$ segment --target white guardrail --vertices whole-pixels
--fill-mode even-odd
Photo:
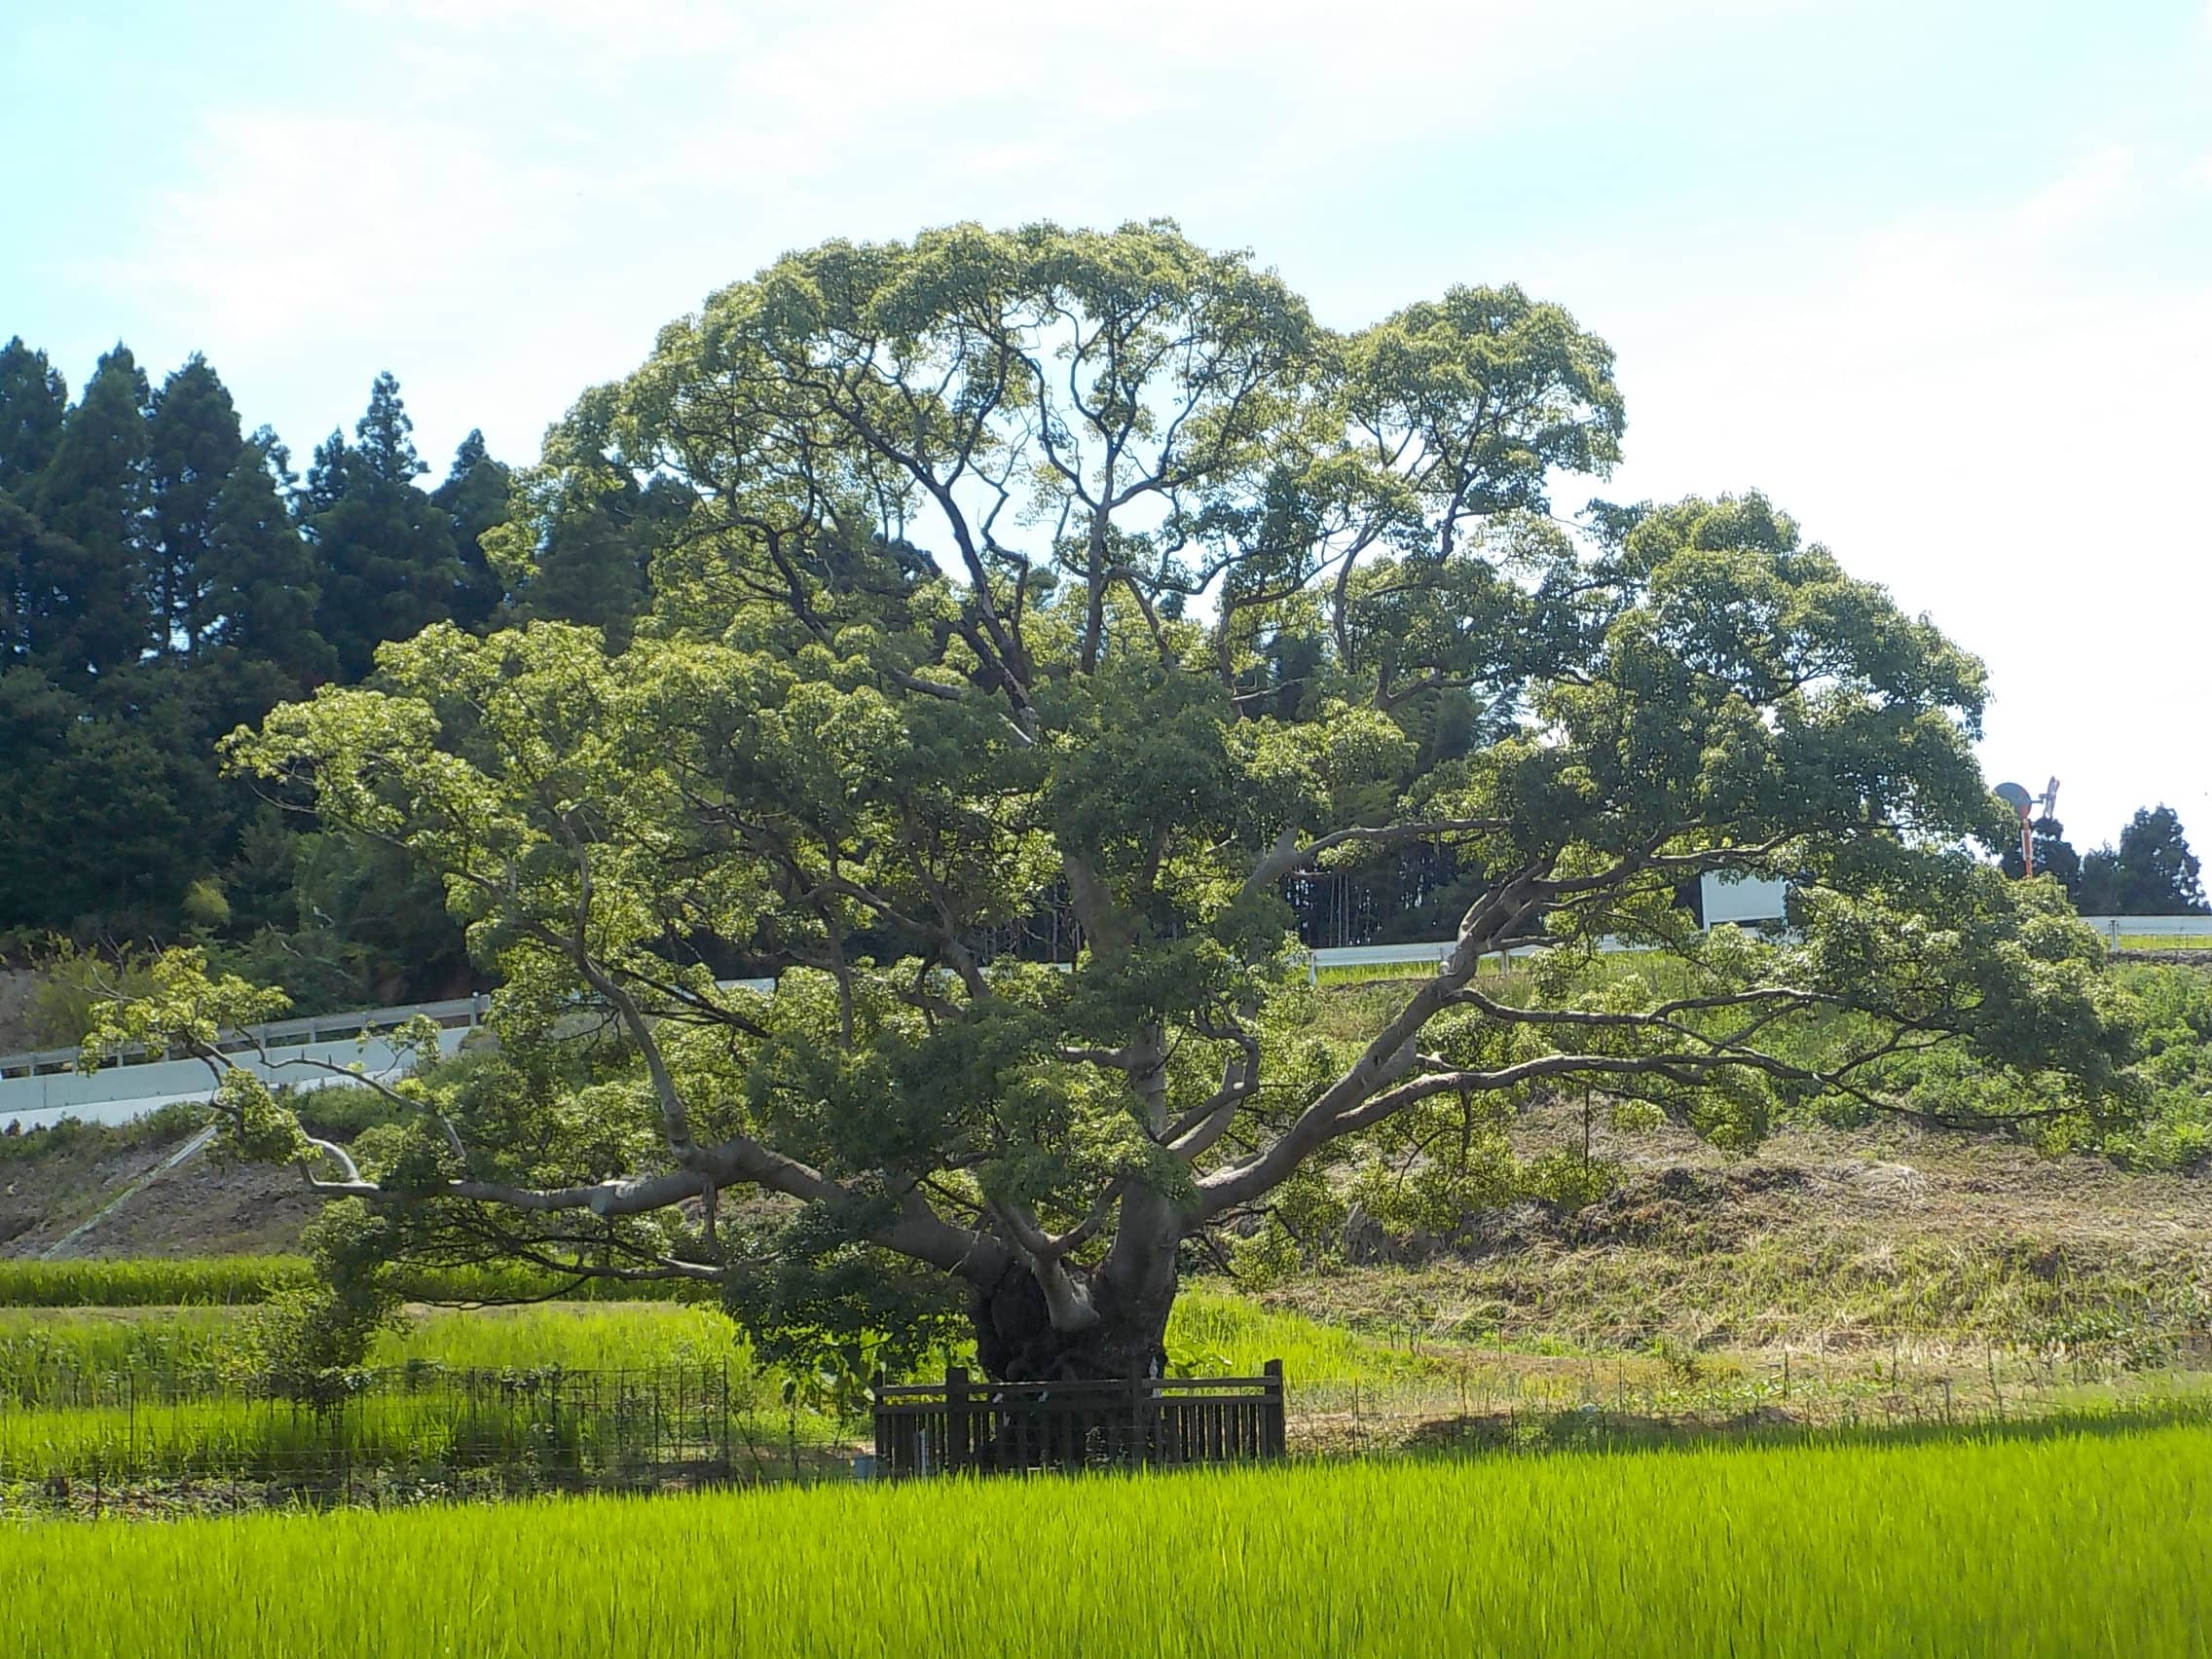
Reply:
[[[2133,917],[2087,917],[2082,918],[2105,938],[2110,947],[2117,950],[2125,942],[2151,941],[2147,947],[2156,948],[2169,940],[2212,939],[2212,916],[2137,916]]]
[[[439,1050],[451,1055],[489,1014],[490,997],[479,996],[270,1022],[222,1047],[269,1083],[302,1091],[350,1082],[341,1068],[357,1067],[368,1076],[387,1082],[409,1062],[389,1042],[390,1033],[418,1016],[427,1015],[440,1027]],[[71,1117],[105,1124],[123,1124],[173,1102],[207,1099],[214,1080],[204,1062],[146,1053],[119,1054],[91,1076],[77,1072],[78,1050],[60,1049],[0,1055],[0,1133],[13,1124],[27,1131]],[[1452,950],[1452,941],[1320,948],[1307,953],[1309,973],[1315,981],[1324,970],[1437,965]],[[2212,916],[2083,917],[2117,950],[2125,942],[2212,939]],[[724,980],[724,988],[773,989],[773,979]],[[1526,955],[1543,947],[1530,943],[1501,954]],[[1600,948],[1623,948],[1608,938]]]

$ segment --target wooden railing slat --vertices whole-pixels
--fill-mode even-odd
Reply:
[[[1254,1459],[1281,1456],[1285,1448],[1284,1391],[1280,1362],[1273,1361],[1256,1378],[1143,1379],[1057,1383],[980,1383],[960,1367],[949,1368],[944,1383],[886,1383],[879,1380],[873,1391],[877,1466],[886,1476],[966,1469],[1013,1472],[1034,1468],[1067,1470],[1102,1464],[1165,1464]]]

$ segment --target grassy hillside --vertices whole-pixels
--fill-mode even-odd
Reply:
[[[1775,1136],[1751,1157],[1729,1158],[1681,1135],[1594,1136],[1596,1156],[1619,1161],[1613,1191],[1580,1209],[1526,1200],[1484,1216],[1456,1247],[1361,1233],[1356,1215],[1333,1266],[1266,1286],[1271,1304],[1405,1330],[1424,1339],[1638,1347],[1665,1339],[1700,1347],[1886,1345],[1895,1335],[2074,1343],[2131,1337],[2170,1344],[2212,1326],[2212,1183],[2195,1174],[2128,1172],[2096,1156],[2047,1157],[2026,1147],[1890,1126],[1847,1130],[1805,1128]],[[1531,1153],[1576,1128],[1537,1113],[1515,1136]]]

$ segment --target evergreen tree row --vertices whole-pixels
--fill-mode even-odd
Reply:
[[[76,399],[45,353],[15,338],[0,350],[0,954],[53,934],[115,944],[197,937],[263,971],[312,1003],[440,993],[466,974],[462,954],[436,892],[416,892],[370,848],[330,846],[309,818],[219,775],[214,746],[225,733],[325,682],[351,683],[372,674],[377,646],[443,619],[476,631],[539,615],[592,623],[622,639],[646,597],[646,517],[619,494],[583,499],[529,556],[527,580],[510,589],[488,557],[486,538],[508,521],[514,479],[472,431],[436,488],[427,488],[397,381],[379,374],[350,440],[338,430],[316,447],[303,481],[282,442],[266,425],[248,434],[217,371],[197,353],[155,387],[126,346],[105,354]]]
[[[2035,868],[2062,883],[2082,915],[2102,916],[2207,914],[2210,910],[2201,877],[2201,861],[2192,850],[2175,810],[2163,804],[2137,810],[2115,845],[2109,844],[2080,855],[2066,838],[2062,823],[2050,817],[2039,818],[2032,827]],[[2022,873],[2022,853],[2016,845],[2005,849],[2001,862],[2008,874]]]

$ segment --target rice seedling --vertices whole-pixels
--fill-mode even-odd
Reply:
[[[429,1363],[455,1370],[608,1369],[753,1363],[750,1346],[731,1321],[715,1308],[662,1303],[585,1304],[558,1302],[514,1307],[417,1308],[398,1326],[380,1335],[365,1361],[372,1368]],[[0,1403],[40,1404],[54,1400],[53,1378],[134,1374],[144,1394],[179,1398],[201,1378],[209,1386],[249,1360],[239,1341],[244,1308],[187,1307],[157,1309],[0,1309]],[[1167,1334],[1171,1360],[1178,1375],[1256,1374],[1268,1359],[1279,1357],[1296,1378],[1376,1382],[1433,1374],[1439,1362],[1292,1311],[1264,1308],[1229,1290],[1194,1285],[1179,1298]]]
[[[313,1270],[303,1257],[129,1258],[59,1261],[0,1259],[0,1308],[124,1307],[239,1305],[262,1302],[275,1292],[310,1282]],[[652,1282],[574,1280],[512,1263],[399,1271],[394,1282],[412,1300],[459,1304],[535,1301],[557,1296],[567,1300],[632,1303],[701,1300],[698,1286]]]
[[[123,1307],[252,1304],[266,1300],[275,1291],[307,1283],[312,1273],[308,1262],[298,1257],[239,1257],[74,1260],[0,1260],[0,1308]]]
[[[256,1368],[249,1309],[189,1308],[168,1309],[0,1309],[0,1406],[57,1406],[121,1395],[127,1386],[139,1400],[179,1400],[230,1390],[251,1382]],[[716,1309],[661,1304],[593,1305],[557,1303],[516,1308],[417,1309],[377,1338],[364,1363],[371,1369],[432,1366],[453,1371],[645,1370],[728,1365],[741,1372],[752,1369],[751,1348],[731,1322]]]
[[[782,1456],[837,1444],[841,1424],[785,1405],[773,1378],[727,1366],[645,1370],[460,1374],[421,1365],[362,1376],[332,1398],[312,1403],[237,1390],[178,1401],[140,1396],[127,1373],[88,1403],[0,1411],[0,1481],[103,1483],[110,1488],[200,1478],[264,1480],[321,1487],[369,1471],[400,1472],[441,1481],[462,1470],[497,1470],[511,1490],[530,1491],[540,1485],[650,1485],[679,1469],[736,1479],[786,1477]]]
[[[218,1389],[238,1355],[239,1310],[220,1308],[176,1308],[152,1310],[92,1309],[0,1309],[0,1408],[72,1404],[107,1385],[111,1392],[128,1386],[147,1398],[185,1398]]]
[[[433,1364],[457,1370],[643,1369],[728,1364],[740,1370],[751,1367],[751,1347],[731,1320],[718,1309],[675,1305],[592,1305],[553,1303],[522,1308],[490,1308],[474,1310],[433,1309],[416,1313],[401,1327],[379,1336],[368,1362],[378,1367]]]
[[[0,1549],[0,1643],[53,1659],[299,1653],[617,1655],[697,1650],[728,1654],[1462,1654],[1857,1656],[1869,1654],[2186,1655],[2212,1652],[2212,1431],[2186,1428],[1889,1448],[1840,1446],[1560,1456],[1502,1461],[1319,1464],[1215,1472],[567,1501],[193,1521],[160,1527],[24,1526]]]
[[[1173,1375],[1256,1375],[1269,1359],[1280,1359],[1289,1377],[1304,1381],[1369,1382],[1435,1375],[1444,1363],[1436,1354],[1420,1354],[1295,1312],[1265,1307],[1230,1290],[1194,1285],[1182,1291],[1172,1310],[1166,1341]]]

